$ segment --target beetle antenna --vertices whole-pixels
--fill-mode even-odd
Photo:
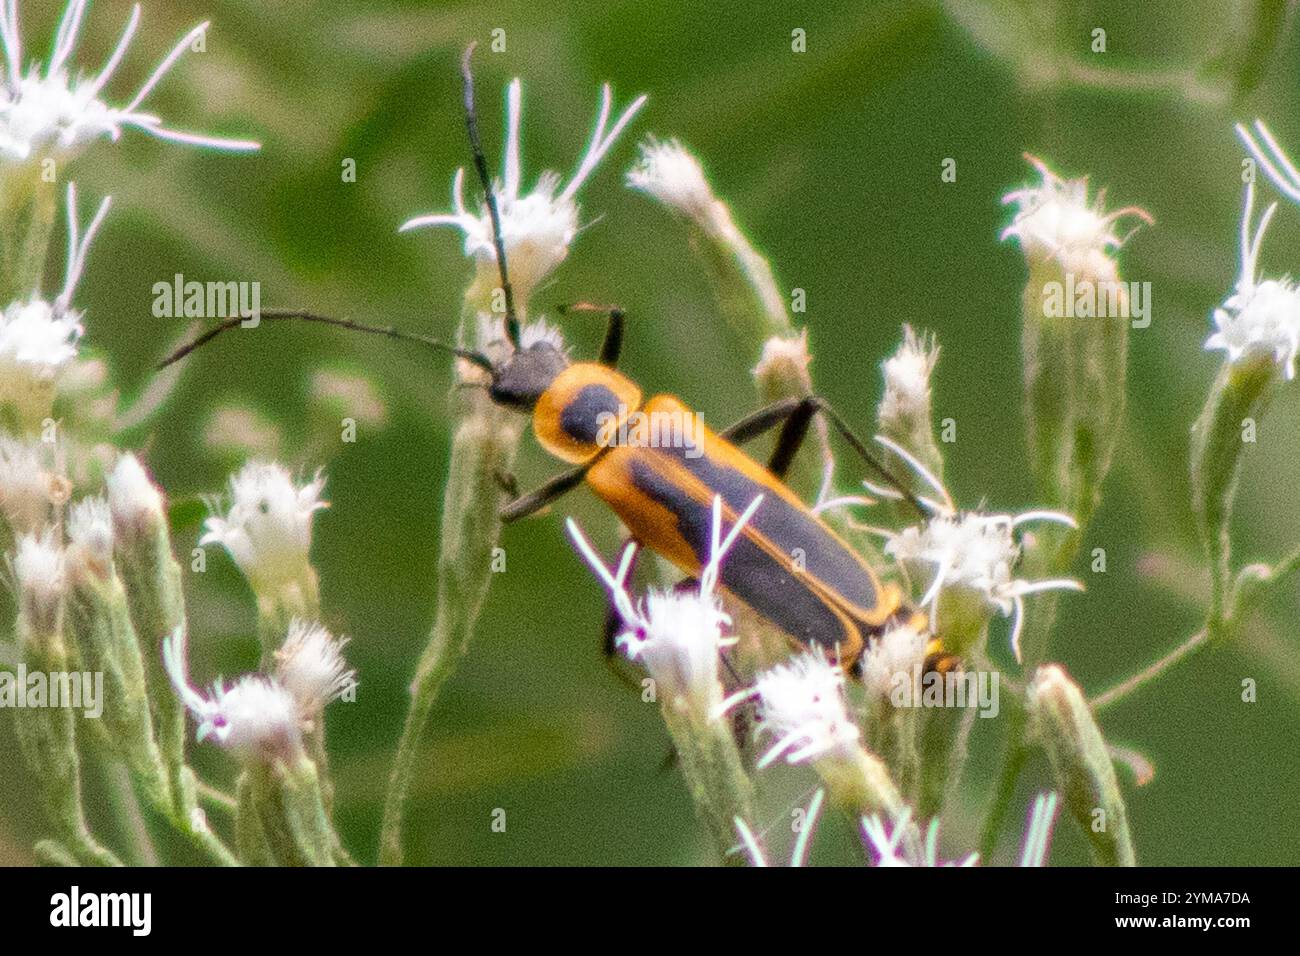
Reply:
[[[505,330],[510,343],[517,351],[520,347],[520,326],[515,309],[513,291],[509,278],[499,210],[479,135],[471,63],[472,55],[477,45],[476,41],[470,43],[464,53],[461,67],[464,86],[464,104],[467,131],[475,168],[482,186],[491,223],[496,259],[505,302]]]
[[[390,327],[373,326],[351,320],[325,316],[302,310],[269,309],[259,311],[258,316],[259,320],[276,321],[299,321],[329,325],[354,331],[384,336],[393,340],[414,343],[467,360],[490,374],[494,371],[491,360],[481,353],[452,346],[428,337]],[[247,319],[240,316],[234,316],[224,320],[178,349],[156,366],[158,371],[182,359],[226,332],[243,324]]]

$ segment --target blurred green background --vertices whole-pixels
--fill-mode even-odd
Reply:
[[[936,331],[943,350],[935,385],[937,414],[958,419],[958,444],[946,447],[951,488],[960,503],[1016,510],[1034,505],[1020,409],[1019,304],[1025,269],[1018,248],[996,241],[1009,216],[999,197],[1027,180],[1026,149],[1156,217],[1121,254],[1124,278],[1154,283],[1154,322],[1131,336],[1130,423],[1088,546],[1107,548],[1109,569],[1066,600],[1052,651],[1092,693],[1135,670],[1194,631],[1206,583],[1188,507],[1187,434],[1220,360],[1202,350],[1211,311],[1236,281],[1241,151],[1231,125],[1260,115],[1300,153],[1297,41],[1278,26],[1285,4],[1210,0],[1076,3],[919,2],[396,3],[149,0],[140,37],[112,88],[121,103],[188,26],[211,15],[207,53],[188,55],[149,104],[174,126],[263,139],[260,155],[232,156],[163,145],[137,134],[94,146],[72,171],[86,197],[111,191],[116,202],[80,286],[88,337],[129,394],[183,325],[151,317],[152,283],[172,278],[261,281],[264,305],[296,305],[443,335],[453,327],[469,268],[453,230],[396,234],[405,218],[446,208],[452,172],[466,161],[456,62],[464,43],[504,27],[508,50],[477,57],[486,141],[497,156],[503,84],[523,77],[526,184],[546,167],[568,174],[585,144],[602,80],[614,84],[617,105],[644,91],[651,101],[581,196],[585,230],[536,306],[586,299],[621,302],[632,317],[623,366],[649,389],[680,394],[716,426],[754,406],[750,355],[731,339],[677,221],[621,181],[640,135],[678,136],[702,157],[715,186],[788,288],[805,288],[816,385],[865,429],[873,416],[881,361],[898,343],[902,322]],[[660,770],[668,742],[658,714],[612,678],[598,655],[603,599],[562,533],[569,513],[612,548],[614,521],[583,491],[545,517],[507,529],[508,571],[495,580],[474,646],[439,701],[409,820],[410,861],[424,864],[687,863],[709,858],[678,775]],[[201,431],[213,409],[234,401],[257,410],[284,430],[291,467],[326,467],[331,508],[316,518],[314,548],[328,624],[347,635],[361,682],[357,703],[333,705],[328,723],[344,841],[361,860],[373,860],[381,803],[411,674],[431,621],[441,484],[446,469],[448,368],[417,351],[318,329],[269,327],[228,338],[188,362],[180,389],[144,446],[148,462],[174,497],[223,489],[228,466],[205,448]],[[1298,596],[1292,587],[1256,618],[1240,645],[1203,654],[1103,717],[1108,736],[1147,755],[1157,770],[1149,786],[1126,788],[1139,861],[1148,864],[1285,864],[1300,861]],[[1300,407],[1294,386],[1284,390],[1249,451],[1236,529],[1242,559],[1274,559],[1299,539]],[[225,555],[212,552],[207,574],[190,576],[192,668],[197,680],[249,670],[257,658],[252,598]],[[366,370],[389,405],[389,424],[305,457],[311,372],[323,366]],[[39,832],[8,718],[0,713],[0,863],[26,863]],[[980,721],[962,807],[945,823],[945,856],[972,848],[1002,728]],[[102,63],[130,9],[125,0],[98,0],[77,62]],[[1283,206],[1264,251],[1267,272],[1295,269],[1300,209]],[[816,839],[815,860],[859,861],[846,823],[832,820]],[[27,50],[43,51],[59,10],[29,1],[22,10]],[[557,469],[526,437],[519,478],[530,487]],[[778,824],[812,776],[790,772],[768,809]],[[1059,828],[1053,862],[1086,863],[1084,841],[1067,825]],[[201,745],[195,761],[217,783],[234,774],[226,755]],[[595,350],[600,329],[575,318],[564,329],[578,355]],[[1049,782],[1045,764],[1030,762],[1017,807]],[[1017,845],[1021,810],[1012,813],[999,861]],[[1242,678],[1258,681],[1259,703],[1240,703]],[[1088,52],[1093,27],[1107,30],[1107,53]],[[942,158],[958,160],[958,182],[940,183]],[[808,53],[790,52],[793,28],[807,30]],[[507,832],[489,829],[495,807],[507,809]],[[343,159],[356,159],[357,182],[341,181]]]

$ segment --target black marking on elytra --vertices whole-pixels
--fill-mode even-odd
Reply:
[[[606,385],[593,383],[583,386],[561,411],[560,422],[562,430],[574,440],[588,444],[596,444],[604,415],[617,422],[621,404],[619,397]]]
[[[724,465],[707,455],[692,458],[678,448],[664,448],[659,451],[672,457],[708,487],[722,496],[724,502],[739,515],[760,493],[765,495],[764,501],[751,520],[750,525],[793,558],[797,550],[803,555],[803,571],[834,589],[846,600],[865,610],[875,609],[879,601],[876,585],[863,564],[810,513],[794,507],[782,498],[736,469]]]
[[[792,572],[779,560],[743,534],[732,545],[721,565],[720,576],[722,585],[762,616],[805,645],[817,644],[829,651],[849,641],[842,621],[811,588],[808,580]],[[711,545],[712,503],[694,501],[679,487],[663,476],[645,461],[634,459],[629,466],[632,484],[676,516],[679,533],[692,549],[703,566],[709,559]],[[759,515],[772,504],[786,505],[769,497],[758,510]],[[752,494],[736,511],[742,511],[752,500]]]

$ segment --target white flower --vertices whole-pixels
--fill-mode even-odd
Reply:
[[[939,346],[932,335],[917,335],[911,326],[905,326],[903,342],[895,354],[883,362],[884,394],[880,405],[879,416],[885,422],[903,421],[923,417],[928,422],[931,401],[930,378],[939,357]]]
[[[120,531],[127,529],[135,530],[162,522],[165,514],[162,493],[153,482],[135,455],[126,453],[119,457],[106,481],[109,506],[115,526]]]
[[[0,509],[14,534],[38,531],[48,523],[52,504],[61,503],[65,496],[64,480],[46,469],[43,443],[33,438],[16,438],[0,432]]]
[[[297,487],[287,470],[277,464],[253,461],[247,464],[230,479],[231,506],[225,516],[214,515],[206,519],[200,544],[217,543],[226,548],[259,597],[277,595],[283,588],[301,582],[309,575],[308,554],[310,548],[312,516],[318,510],[329,506],[319,498],[325,482],[320,472],[307,484]]]
[[[116,142],[125,127],[134,127],[161,139],[228,150],[256,150],[259,143],[225,139],[164,128],[161,118],[139,109],[147,97],[191,44],[207,30],[207,21],[192,29],[175,46],[125,107],[111,107],[99,97],[124,57],[140,20],[140,5],[135,5],[119,42],[98,74],[91,76],[70,70],[69,61],[75,49],[88,0],[70,0],[59,23],[48,65],[32,62],[24,75],[17,0],[7,0],[0,9],[0,43],[3,47],[5,71],[0,90],[0,154],[20,161],[51,145],[67,153],[102,135]]]
[[[309,717],[316,715],[330,702],[338,698],[356,683],[356,672],[348,667],[342,655],[347,639],[336,639],[321,625],[296,618],[291,621],[285,642],[276,652],[276,677],[280,685],[293,696],[302,715]]]
[[[890,701],[894,691],[905,679],[909,685],[917,685],[923,666],[930,635],[906,625],[895,625],[871,642],[858,663],[861,679],[870,697],[879,701]],[[913,686],[914,693],[920,688]]]
[[[920,604],[930,606],[933,618],[941,590],[960,589],[977,595],[1003,615],[1013,617],[1011,645],[1017,659],[1021,660],[1019,643],[1024,611],[1023,600],[1026,595],[1052,589],[1083,590],[1080,583],[1070,579],[1050,579],[1032,582],[1016,578],[1013,571],[1021,555],[1021,548],[1015,537],[1015,530],[1029,521],[1048,521],[1077,527],[1071,516],[1051,511],[1037,511],[1016,515],[969,512],[936,515],[920,526],[910,527],[891,535],[884,550],[899,561],[931,566],[932,570],[928,589]]]
[[[1258,281],[1258,260],[1265,232],[1277,208],[1276,202],[1266,210],[1253,237],[1250,232],[1254,199],[1254,182],[1247,182],[1241,226],[1241,270],[1235,291],[1213,314],[1217,331],[1207,338],[1204,348],[1225,350],[1228,361],[1235,363],[1247,358],[1265,356],[1283,370],[1284,377],[1289,380],[1295,377],[1297,352],[1300,348],[1300,290],[1290,279]]]
[[[71,547],[102,566],[112,560],[113,546],[113,529],[109,504],[103,497],[96,496],[82,499],[71,507],[67,524],[67,532]]]
[[[36,297],[26,302],[16,301],[0,312],[0,362],[4,362],[6,374],[23,373],[49,379],[77,356],[77,342],[82,333],[78,313],[63,310]]]
[[[1148,213],[1137,207],[1127,207],[1105,214],[1103,205],[1104,193],[1089,204],[1086,179],[1066,180],[1053,173],[1042,160],[1026,154],[1026,159],[1042,177],[1041,184],[1007,193],[1002,200],[1003,204],[1014,203],[1019,207],[1012,222],[1001,234],[1002,241],[1013,236],[1018,238],[1028,260],[1042,262],[1055,259],[1065,271],[1089,276],[1101,280],[1115,280],[1118,274],[1111,253],[1123,245],[1130,234],[1121,237],[1113,231],[1117,221],[1128,216],[1134,216],[1149,224],[1152,220]]]
[[[722,532],[723,512],[721,498],[714,496],[710,560],[701,572],[698,591],[664,591],[651,589],[640,602],[634,602],[626,588],[636,544],[629,543],[616,570],[610,571],[571,518],[565,522],[576,547],[608,589],[625,628],[615,641],[631,661],[641,661],[668,697],[713,717],[723,709],[718,672],[719,652],[737,642],[722,633],[731,623],[716,593],[721,561],[764,499],[759,494],[737,519],[724,539]]]
[[[932,472],[900,445],[878,434],[875,440],[898,456],[932,489],[939,494],[939,500],[919,494],[916,499],[935,514],[922,524],[897,531],[881,531],[887,539],[884,551],[898,560],[930,569],[928,588],[920,603],[930,609],[930,621],[936,621],[940,592],[952,589],[974,595],[1005,616],[1013,616],[1011,646],[1018,662],[1022,658],[1019,643],[1023,618],[1023,599],[1026,595],[1052,589],[1084,590],[1082,584],[1072,579],[1049,579],[1031,582],[1015,578],[1013,571],[1022,553],[1014,532],[1022,525],[1034,521],[1047,521],[1077,528],[1077,522],[1068,514],[1047,510],[1035,510],[1016,515],[958,511],[947,490]],[[897,500],[902,496],[895,490],[864,481],[864,486],[877,495]]]
[[[499,212],[511,283],[520,301],[527,304],[533,291],[564,259],[579,227],[575,195],[646,100],[645,95],[636,99],[606,133],[611,107],[611,91],[608,85],[602,87],[600,111],[587,150],[571,180],[562,189],[560,176],[550,170],[541,174],[531,192],[521,196],[520,122],[521,108],[521,81],[514,79],[507,90],[507,134],[502,181],[493,187]],[[465,254],[475,259],[490,288],[496,286],[496,256],[491,220],[485,203],[473,214],[466,207],[464,197],[464,168],[456,172],[452,187],[452,213],[419,216],[404,223],[399,232],[430,225],[452,225],[465,233]]]
[[[201,742],[208,739],[246,759],[290,761],[301,751],[301,719],[294,696],[275,680],[258,675],[247,675],[228,687],[220,679],[212,686],[211,696],[205,696],[189,684],[184,628],[177,628],[163,644],[164,665],[178,696],[197,721],[196,739]]]
[[[27,301],[17,300],[0,310],[0,402],[13,404],[26,414],[44,408],[60,375],[77,356],[79,340],[82,334],[81,313],[72,308],[71,301],[85,266],[89,248],[111,205],[111,197],[105,197],[82,235],[78,228],[76,184],[69,182],[67,193],[68,246],[64,285],[59,294],[48,302],[35,293]]]
[[[1269,178],[1282,193],[1294,201],[1300,202],[1300,170],[1292,162],[1262,120],[1256,119],[1254,127],[1264,145],[1260,144],[1243,124],[1237,124],[1234,129],[1251,154],[1264,169]]]
[[[978,864],[980,854],[972,853],[958,861],[940,861],[938,857],[938,841],[939,819],[932,819],[928,827],[924,847],[915,847],[915,828],[911,821],[911,808],[906,808],[891,828],[877,815],[862,818],[863,832],[875,856],[874,865],[880,867],[971,867]]]
[[[13,565],[18,591],[21,614],[29,628],[19,628],[20,637],[26,629],[38,634],[54,633],[58,628],[66,581],[64,552],[50,529],[40,534],[25,534],[18,540]]]
[[[676,139],[662,141],[650,135],[638,145],[639,158],[626,175],[627,186],[644,192],[666,205],[697,221],[706,220],[713,215],[716,200],[699,160]]]
[[[844,678],[843,669],[820,653],[810,652],[758,674],[753,688],[731,697],[729,704],[750,697],[757,697],[759,702],[758,734],[774,737],[776,742],[756,761],[760,770],[783,756],[791,764],[817,759],[853,748],[859,739],[859,728],[849,715],[843,691]]]

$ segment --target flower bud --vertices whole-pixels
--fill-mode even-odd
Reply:
[[[1026,691],[1026,705],[1029,718],[1029,733],[1047,752],[1060,793],[1089,841],[1095,858],[1102,865],[1133,866],[1135,858],[1125,805],[1107,746],[1081,690],[1059,665],[1049,664],[1038,668]]]
[[[939,347],[933,336],[919,335],[909,326],[904,326],[904,339],[895,354],[882,363],[884,390],[878,409],[879,432],[908,451],[937,478],[942,480],[943,468],[942,454],[934,438],[930,380],[939,356]],[[895,462],[894,474],[901,473],[903,469]]]
[[[31,649],[40,656],[47,656],[61,666],[66,663],[66,651],[62,637],[63,604],[66,587],[65,559],[63,551],[56,542],[51,531],[38,535],[27,534],[19,539],[14,562],[18,591],[19,616],[17,633],[21,645]]]
[[[15,728],[21,751],[37,785],[37,794],[49,824],[61,843],[60,854],[84,865],[116,865],[118,860],[92,838],[86,821],[81,793],[80,764],[76,735],[76,718],[69,701],[63,700],[60,706],[30,706],[15,708]],[[63,606],[67,585],[64,553],[48,532],[40,536],[26,535],[18,541],[14,564],[19,606],[17,631],[22,662],[29,672],[56,676],[68,671],[70,658],[63,632]]]
[[[0,511],[14,536],[39,533],[50,525],[55,509],[60,508],[67,500],[70,490],[69,482],[47,466],[48,446],[32,438],[14,438],[6,434],[0,434]]]
[[[763,344],[761,357],[753,372],[761,401],[767,406],[786,399],[805,397],[815,392],[809,369],[812,358],[809,352],[807,328],[798,333],[772,336]],[[794,460],[785,482],[806,500],[824,500],[830,497],[835,464],[827,424],[823,416],[817,415],[811,424],[809,439]]]
[[[113,561],[128,596],[129,612],[145,665],[146,681],[155,734],[177,800],[183,798],[184,738],[184,710],[170,689],[168,677],[162,662],[163,640],[177,629],[187,627],[181,569],[172,552],[164,497],[135,456],[127,453],[119,458],[107,480],[108,502],[112,525]]]
[[[169,806],[172,799],[171,782],[163,766],[154,733],[139,642],[130,618],[126,591],[113,566],[113,535],[109,504],[102,498],[87,498],[74,505],[68,521],[69,544],[66,551],[67,584],[67,629],[76,640],[86,668],[103,675],[104,693],[103,726],[110,744],[124,759],[138,785],[149,789],[154,805]]]
[[[1259,280],[1258,260],[1265,232],[1277,205],[1267,209],[1252,237],[1251,230],[1255,183],[1247,182],[1241,228],[1241,272],[1233,294],[1213,313],[1217,331],[1206,340],[1206,349],[1223,349],[1226,356],[1192,432],[1190,463],[1194,513],[1210,563],[1212,588],[1208,630],[1212,638],[1221,637],[1228,624],[1231,582],[1230,523],[1241,464],[1244,423],[1262,418],[1280,381],[1293,379],[1300,340],[1300,290],[1289,280]]]
[[[727,205],[714,194],[697,159],[677,140],[661,141],[651,137],[639,144],[640,160],[627,172],[627,185],[656,199],[684,218],[692,230],[692,246],[704,262],[723,313],[754,351],[773,336],[790,336],[793,330],[784,300],[768,262],[736,224]]]
[[[1001,236],[1018,238],[1030,272],[1024,293],[1022,334],[1026,415],[1031,469],[1042,497],[1050,506],[1074,516],[1078,529],[1044,529],[1034,560],[1035,573],[1059,574],[1069,568],[1101,495],[1125,414],[1128,335],[1131,303],[1127,284],[1121,282],[1114,253],[1127,239],[1116,234],[1117,221],[1130,216],[1150,222],[1146,212],[1132,207],[1106,213],[1100,201],[1088,202],[1086,180],[1063,181],[1038,159],[1028,158],[1042,178],[1041,184],[1009,193],[1003,200],[1019,205],[1013,222]]]

